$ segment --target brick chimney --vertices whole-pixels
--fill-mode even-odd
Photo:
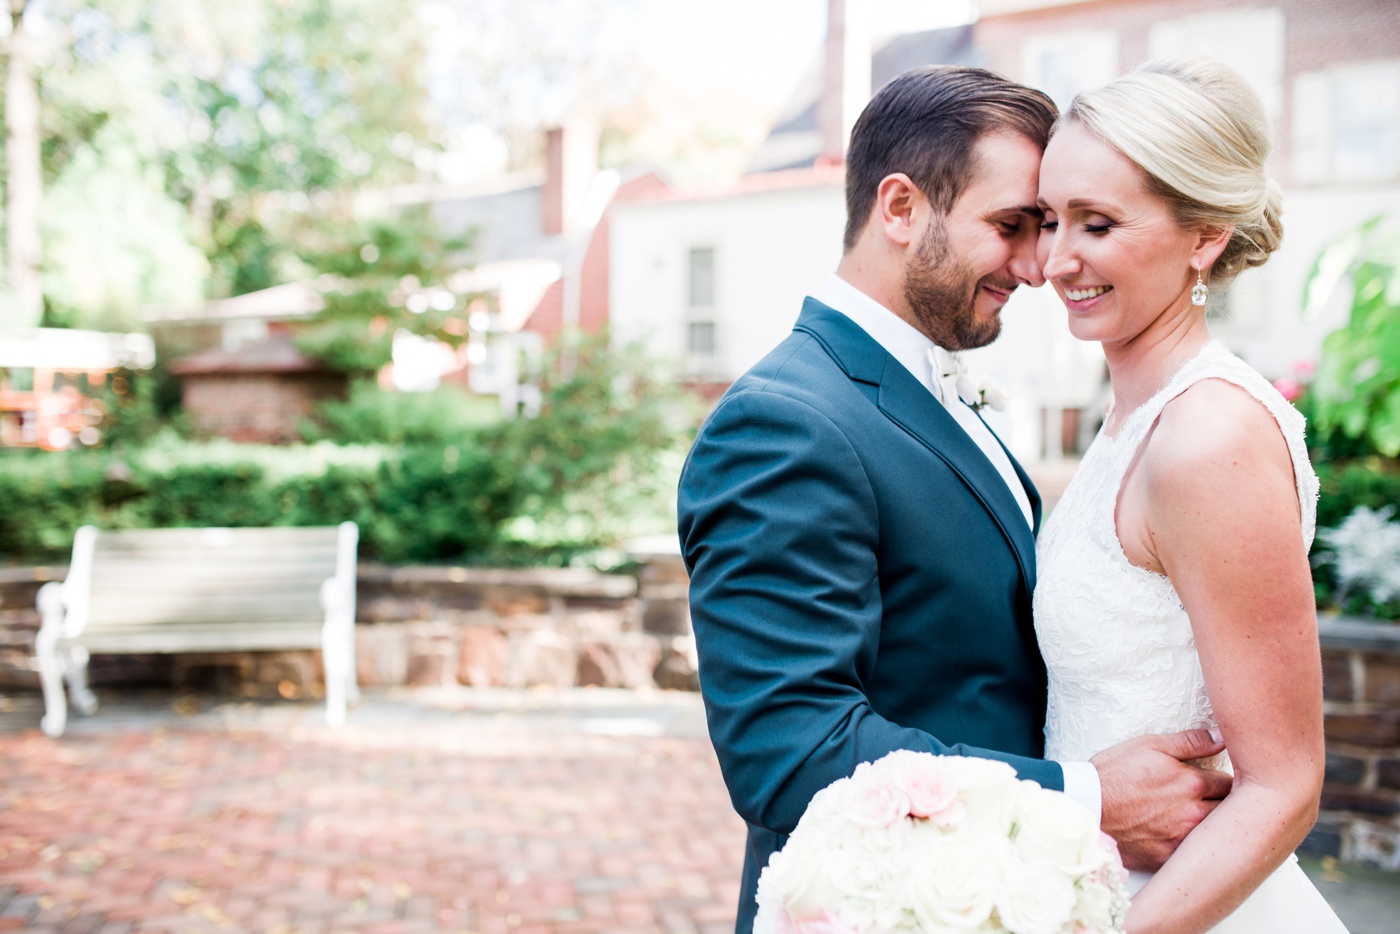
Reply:
[[[818,126],[821,137],[817,163],[836,164],[843,162],[851,128],[871,95],[871,60],[869,35],[864,14],[870,0],[828,0],[828,29],[825,42],[825,58],[821,96],[818,105]]]
[[[595,127],[581,120],[546,129],[546,177],[542,191],[542,227],[546,234],[571,234],[576,230],[588,190],[597,174],[598,131]]]

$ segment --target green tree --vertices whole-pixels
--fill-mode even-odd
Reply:
[[[449,290],[444,283],[451,272],[460,267],[467,239],[443,235],[425,210],[417,209],[368,223],[348,234],[330,224],[305,234],[302,257],[309,267],[324,276],[323,310],[296,335],[299,349],[340,371],[367,377],[391,361],[394,333],[403,330],[456,346],[465,340],[468,332],[463,312],[464,297]]]

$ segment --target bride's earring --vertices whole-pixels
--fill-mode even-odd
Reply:
[[[1201,270],[1198,269],[1198,280],[1191,293],[1191,300],[1193,305],[1198,306],[1204,306],[1207,300],[1208,288],[1202,278]]]

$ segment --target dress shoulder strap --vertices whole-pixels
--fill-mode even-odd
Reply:
[[[1144,434],[1166,405],[1197,382],[1204,379],[1219,379],[1232,383],[1250,394],[1274,417],[1285,440],[1292,463],[1301,516],[1301,529],[1306,547],[1311,548],[1315,532],[1319,482],[1309,460],[1306,445],[1305,419],[1268,380],[1217,341],[1211,341],[1178,371],[1162,390],[1132,416],[1136,421],[1141,414],[1138,430]]]

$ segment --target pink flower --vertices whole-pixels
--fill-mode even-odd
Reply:
[[[1292,402],[1298,399],[1302,392],[1302,388],[1300,384],[1296,379],[1285,377],[1274,381],[1273,385],[1287,401]]]
[[[823,912],[822,917],[806,921],[794,923],[792,929],[793,934],[860,934],[856,930],[847,925],[829,912]]]
[[[890,826],[910,815],[910,798],[896,779],[888,773],[868,773],[860,783],[850,801],[849,819],[862,827],[881,828]]]
[[[958,786],[944,771],[931,769],[912,772],[904,776],[904,785],[910,801],[910,814],[917,817],[930,819],[941,828],[957,823],[961,819],[964,809],[958,798]]]
[[[1316,374],[1316,365],[1314,361],[1304,360],[1295,363],[1293,370],[1297,379],[1305,381],[1309,380]]]

